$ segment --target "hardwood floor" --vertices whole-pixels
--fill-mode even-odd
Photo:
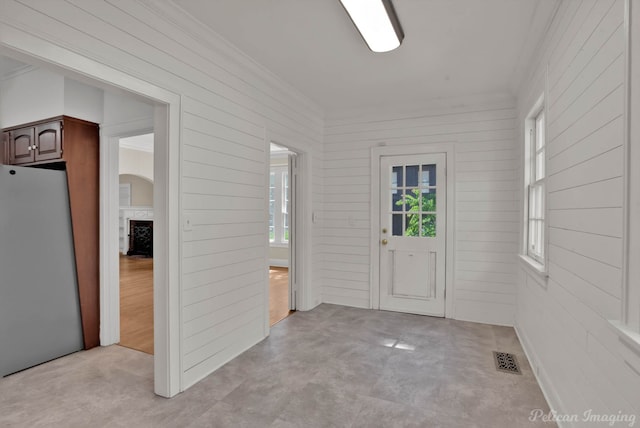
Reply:
[[[289,310],[289,300],[288,277],[288,268],[274,267],[270,267],[269,273],[270,277],[270,326],[272,326],[294,312]]]
[[[153,331],[153,259],[131,257],[120,255],[120,345],[153,355],[154,342]]]
[[[120,345],[153,355],[153,259],[129,257],[120,255]],[[288,280],[288,268],[271,267],[269,272],[270,276],[270,326],[274,325],[294,312],[289,310]]]

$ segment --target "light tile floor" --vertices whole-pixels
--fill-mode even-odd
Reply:
[[[501,427],[554,426],[528,420],[531,410],[539,408],[548,413],[548,408],[512,328],[380,311],[364,310],[324,304],[309,312],[298,312],[274,326],[270,337],[250,349],[187,391],[169,400],[155,396],[153,392],[152,356],[118,346],[112,346],[74,354],[0,380],[0,427],[256,427]],[[516,353],[523,375],[496,372],[493,360],[492,350]]]

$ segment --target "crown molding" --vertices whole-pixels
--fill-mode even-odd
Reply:
[[[6,81],[17,77],[23,74],[37,70],[37,67],[27,64],[25,65],[17,68],[1,76],[0,77],[0,81]]]
[[[343,110],[334,110],[326,114],[326,122],[332,126],[338,126],[342,124],[401,120],[431,116],[441,114],[471,112],[469,111],[504,109],[516,108],[516,97],[508,93],[489,93],[454,97],[437,98],[411,103],[406,103],[395,105],[373,106],[366,108]]]

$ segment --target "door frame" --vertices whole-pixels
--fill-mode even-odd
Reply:
[[[289,230],[288,263],[288,282],[289,310],[297,310],[297,285],[296,281],[297,275],[297,248],[300,243],[297,238],[299,232],[297,228],[297,217],[300,210],[299,198],[300,198],[298,189],[299,183],[298,152],[293,152],[288,155],[288,162],[287,166],[288,172],[288,226]]]
[[[9,56],[27,63],[31,63],[98,88],[120,90],[139,95],[156,103],[154,118],[154,131],[157,143],[154,154],[154,170],[158,172],[154,190],[154,211],[156,226],[160,231],[158,238],[154,243],[154,255],[158,261],[154,267],[154,392],[160,396],[171,397],[184,390],[181,366],[181,253],[182,241],[180,188],[181,184],[180,166],[181,162],[180,126],[181,118],[181,96],[175,93],[103,63],[87,55],[82,55],[49,39],[37,36],[18,27],[5,25],[0,27],[0,54]],[[111,250],[105,244],[104,238],[116,233],[105,219],[105,198],[112,198],[117,191],[117,187],[102,197],[100,211],[101,215],[100,228],[101,250],[100,300],[105,299],[106,286],[110,279],[106,274],[110,260],[106,252]],[[101,140],[101,190],[105,189],[105,149],[108,142]],[[105,320],[101,319],[101,329],[104,324]]]
[[[269,214],[269,185],[270,163],[270,147],[271,143],[287,148],[291,151],[296,153],[297,171],[297,180],[296,194],[290,197],[291,211],[297,211],[289,215],[295,215],[295,231],[290,232],[295,240],[295,256],[289,260],[291,270],[291,264],[295,263],[294,270],[298,279],[295,304],[296,310],[306,311],[311,309],[319,303],[312,295],[311,284],[312,225],[313,221],[312,208],[312,182],[311,177],[312,163],[311,146],[290,136],[283,135],[274,131],[265,130],[265,239],[264,300],[263,304],[264,314],[264,336],[267,337],[270,333],[269,306],[269,238],[268,234]]]
[[[122,124],[106,124],[101,127],[101,151],[100,155],[101,163],[100,173],[101,179],[100,190],[101,212],[101,263],[101,279],[100,316],[101,320],[100,337],[101,346],[107,346],[120,343],[120,276],[119,267],[120,263],[119,226],[119,139],[132,136],[153,133],[153,117],[149,120],[139,120]]]
[[[371,149],[370,214],[371,221],[370,226],[370,309],[380,309],[380,244],[379,246],[381,224],[380,219],[380,190],[381,186],[380,161],[383,156],[410,155],[416,155],[442,153],[446,154],[446,172],[447,186],[445,250],[445,318],[451,318],[455,316],[453,276],[454,271],[455,217],[455,142],[444,142],[440,143],[417,144],[398,146],[376,146]]]

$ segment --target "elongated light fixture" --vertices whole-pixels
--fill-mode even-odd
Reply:
[[[404,34],[392,4],[390,0],[340,0],[343,6],[368,46],[374,52],[385,52],[390,51],[399,47],[404,37]]]

